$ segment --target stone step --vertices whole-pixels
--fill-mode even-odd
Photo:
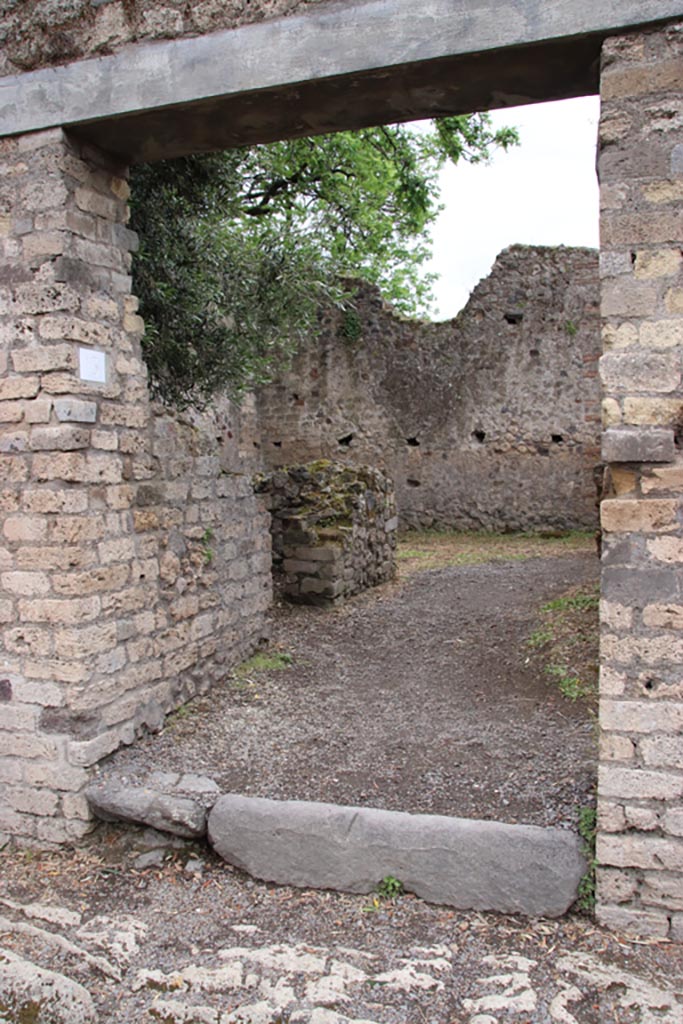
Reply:
[[[374,892],[385,877],[399,880],[405,889],[431,902],[466,909],[487,910],[557,918],[576,900],[579,881],[587,869],[580,838],[569,831],[547,828],[300,801],[281,801],[230,794],[219,798],[209,813],[208,834],[210,843],[223,859],[262,880],[290,885],[360,893]]]

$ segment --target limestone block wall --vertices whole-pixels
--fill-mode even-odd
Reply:
[[[270,600],[270,544],[267,516],[258,508],[249,479],[235,470],[225,448],[229,411],[175,418],[150,404],[139,344],[142,327],[130,289],[130,253],[137,241],[127,227],[125,169],[111,165],[101,153],[80,149],[57,130],[0,141],[0,464],[2,496],[0,503],[0,831],[43,843],[82,835],[89,815],[82,793],[88,767],[145,728],[159,729],[165,713],[219,677],[227,665],[254,648],[263,632],[263,613]]]
[[[394,480],[402,525],[500,529],[592,527],[596,520],[596,496],[593,470],[599,461],[600,401],[597,361],[600,353],[598,259],[594,250],[514,246],[500,254],[490,275],[476,287],[465,309],[452,321],[433,323],[401,319],[370,285],[358,287],[356,313],[328,313],[320,338],[297,355],[290,372],[256,394],[262,457],[268,466],[295,464],[322,457],[354,465],[377,465]]]
[[[271,527],[274,567],[283,572],[283,592],[288,599],[299,603],[333,605],[368,588],[390,580],[395,574],[396,529],[398,525],[393,485],[383,473],[371,467],[350,468],[324,460],[305,466],[287,467],[261,479],[256,490],[263,495],[272,517]]]
[[[600,366],[604,388],[604,457],[610,465],[611,492],[601,506],[604,531],[601,676],[601,761],[599,787],[598,916],[604,924],[641,934],[683,940],[683,513],[683,454],[679,445],[683,420],[683,82],[683,26],[683,22],[661,29],[610,39],[603,48],[599,169],[601,185],[603,355]]]
[[[72,0],[68,3],[19,1],[0,6],[0,76],[114,52],[130,42],[188,37],[286,15],[320,0],[232,0],[143,0]]]

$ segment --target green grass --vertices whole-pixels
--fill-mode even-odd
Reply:
[[[289,668],[293,663],[293,658],[290,653],[274,651],[270,652],[261,652],[254,655],[238,666],[233,670],[233,674],[236,678],[241,679],[271,671],[280,671]]]
[[[568,699],[575,701],[581,698],[589,698],[594,696],[594,687],[584,682],[577,675],[572,675],[568,667],[565,665],[552,664],[547,666],[545,670],[547,675],[556,683],[561,693]]]
[[[599,606],[599,594],[597,590],[568,596],[564,596],[549,602],[542,606],[541,611],[546,612],[565,611],[570,610],[597,609]]]
[[[527,647],[537,652],[542,656],[544,664],[543,670],[565,698],[572,701],[582,701],[593,707],[597,704],[598,666],[598,619],[599,595],[597,583],[589,586],[576,587],[557,598],[543,604],[539,610],[539,623],[527,640]]]
[[[547,628],[539,628],[531,634],[527,642],[529,647],[536,649],[540,649],[547,645],[553,638],[553,634],[551,630]]]
[[[290,668],[294,660],[290,653],[276,650],[269,650],[256,653],[233,669],[228,676],[227,684],[232,692],[239,697],[241,702],[255,702],[264,699],[259,691],[263,683],[268,682],[263,677],[272,672],[278,672]]]
[[[403,533],[399,538],[397,557],[401,575],[405,576],[416,572],[453,566],[480,564],[497,561],[517,561],[535,557],[562,556],[573,552],[594,551],[594,536],[592,532],[578,531],[568,531],[556,534],[525,532],[500,534],[486,531],[430,530],[413,530]]]

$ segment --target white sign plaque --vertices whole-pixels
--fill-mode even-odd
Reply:
[[[106,356],[103,351],[93,349],[79,348],[79,372],[81,380],[97,383],[106,383]]]

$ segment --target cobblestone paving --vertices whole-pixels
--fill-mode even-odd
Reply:
[[[4,851],[0,875],[0,1020],[18,1024],[318,1024],[681,1024],[683,1020],[683,957],[679,946],[663,941],[634,942],[598,929],[588,917],[571,916],[554,922],[440,909],[408,896],[394,901],[262,885],[226,868],[208,854],[182,842],[158,848],[157,865],[138,867],[151,832],[102,828],[84,849],[48,854]]]

